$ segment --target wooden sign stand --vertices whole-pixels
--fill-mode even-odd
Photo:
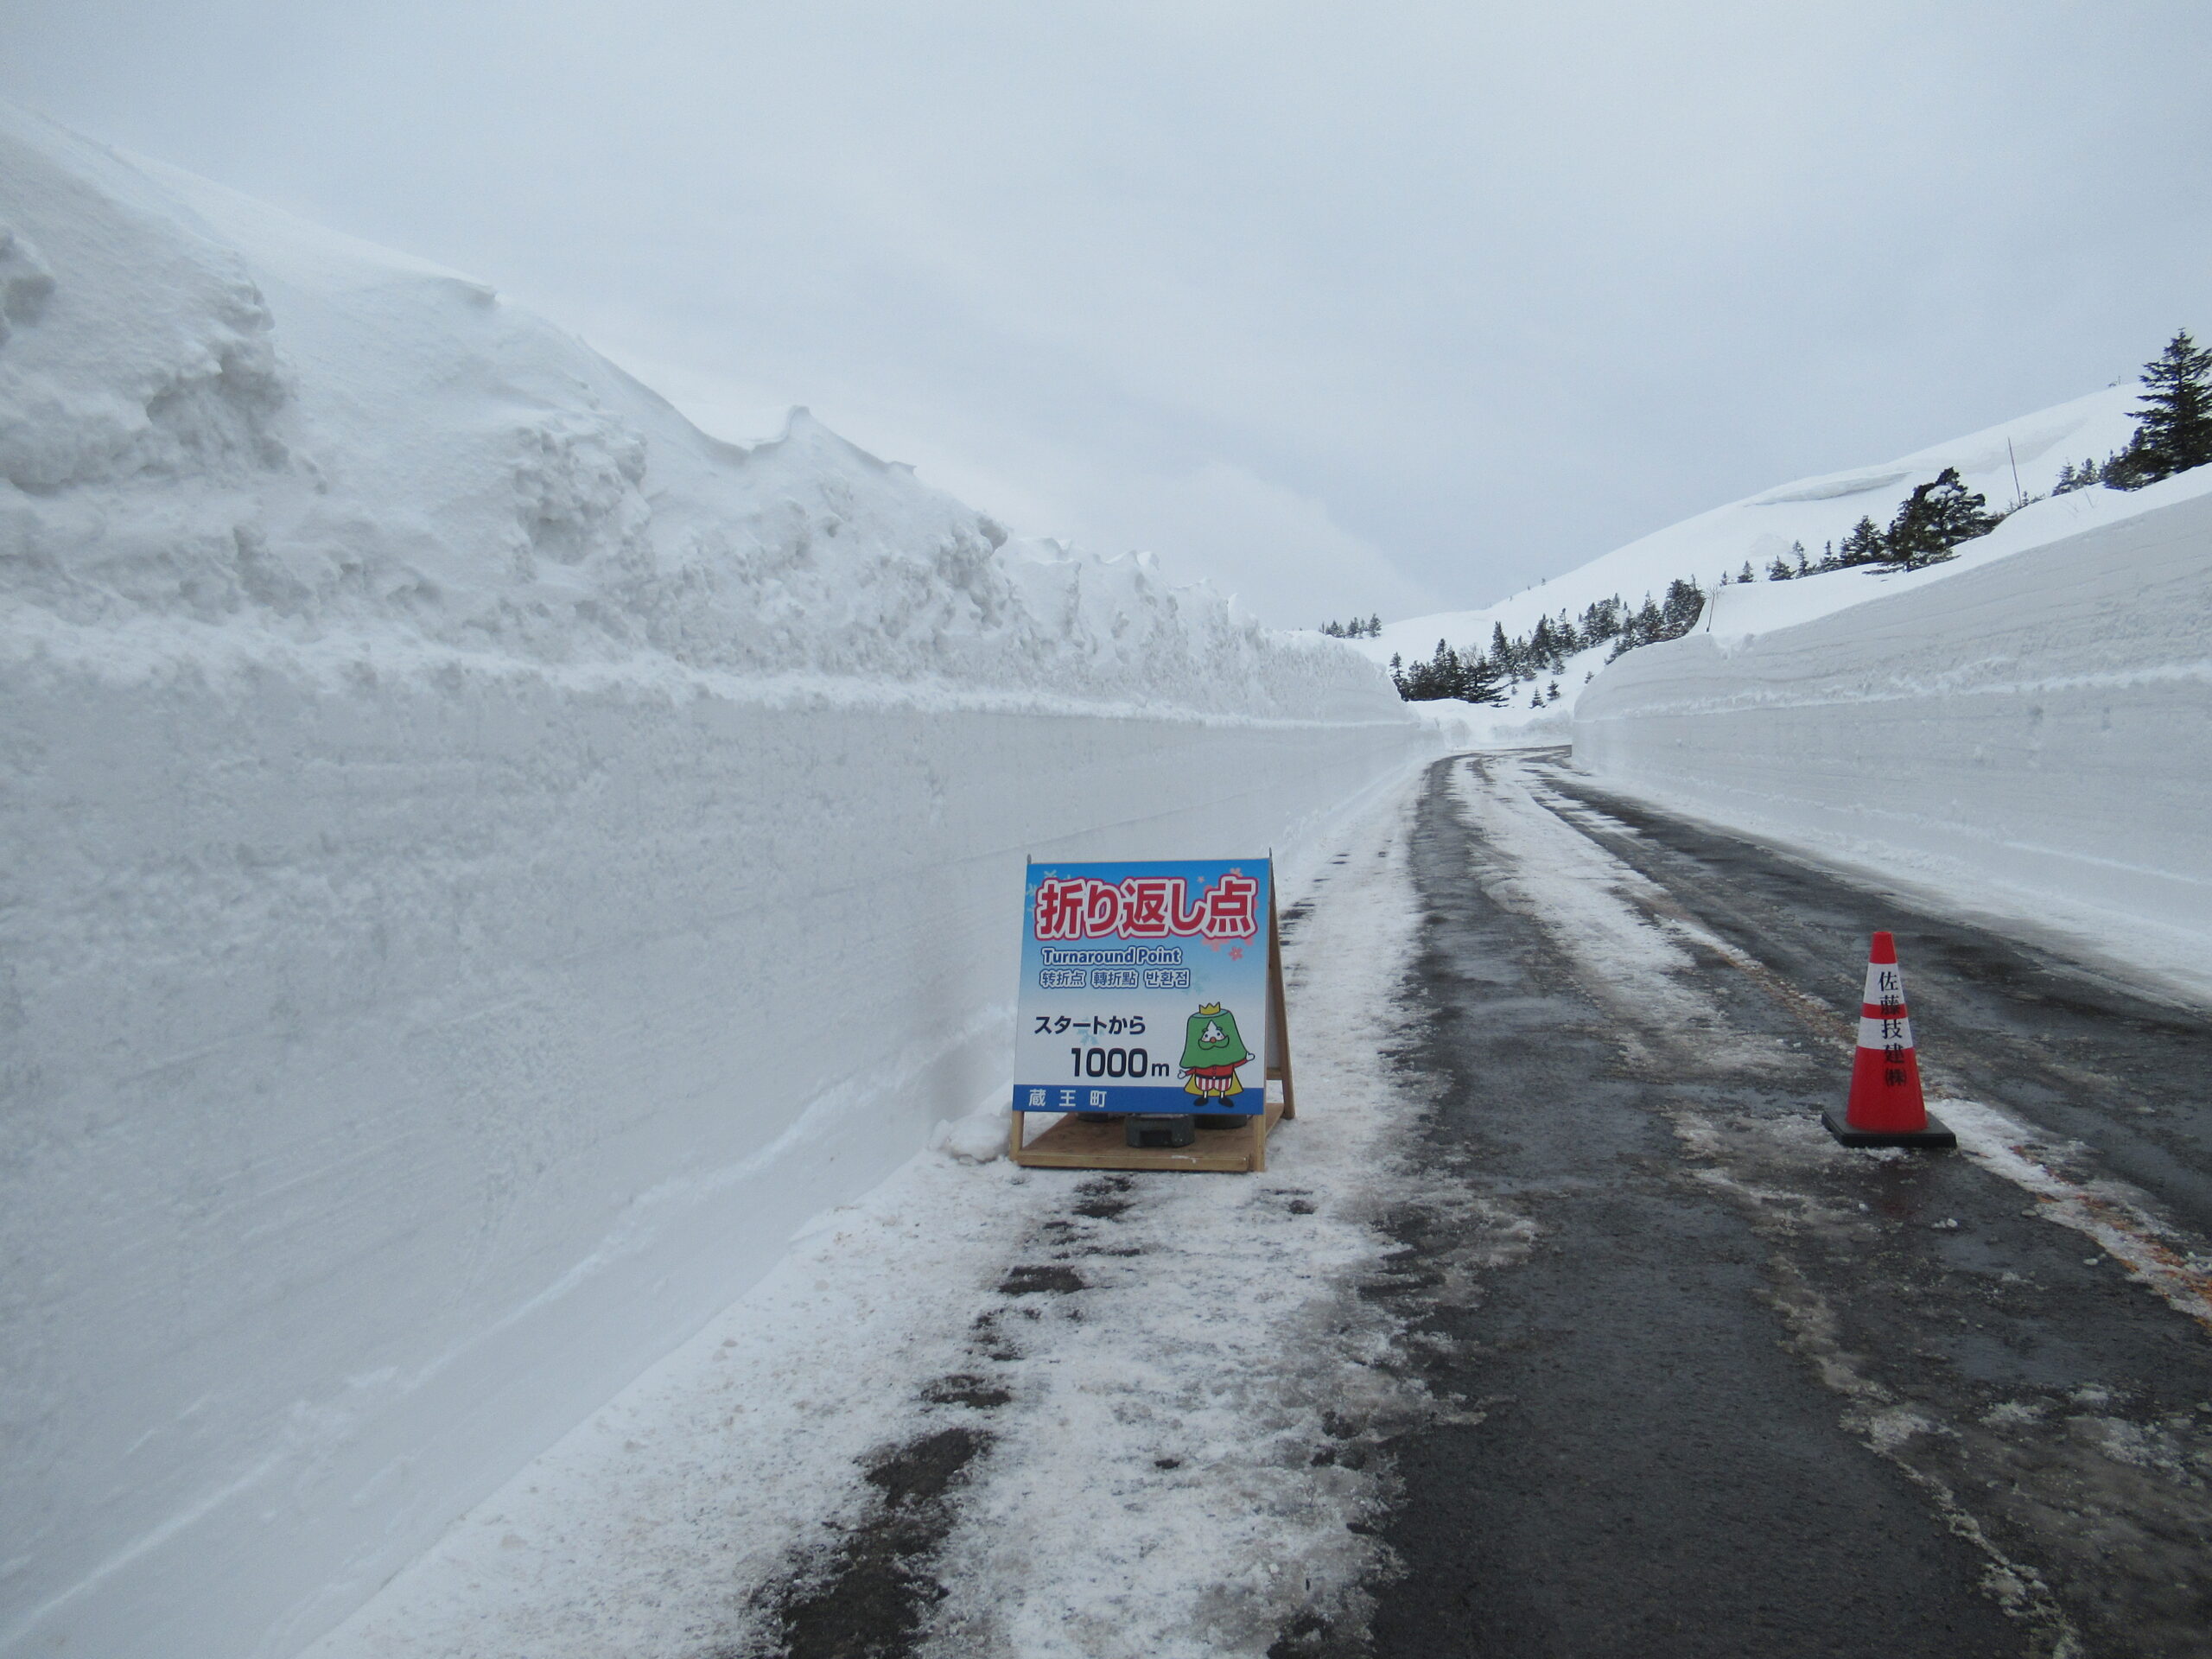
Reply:
[[[1296,1117],[1274,883],[1268,883],[1268,944],[1269,1010],[1264,1060],[1265,1110],[1250,1116],[1247,1131],[1200,1131],[1192,1146],[1176,1148],[1128,1147],[1123,1122],[1091,1122],[1069,1112],[1033,1141],[1025,1143],[1025,1113],[1018,1108],[1012,1112],[1007,1154],[1016,1164],[1032,1167],[1247,1173],[1265,1171],[1268,1135],[1280,1121]]]

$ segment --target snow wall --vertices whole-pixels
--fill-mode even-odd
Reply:
[[[1438,747],[1356,654],[1272,635],[1205,589],[1170,586],[1146,558],[1088,559],[1030,544],[799,416],[779,443],[719,444],[576,342],[471,282],[325,233],[0,108],[0,1654],[285,1656],[343,1617],[471,1504],[747,1287],[810,1214],[855,1196],[1007,1082],[1023,858],[1310,852],[1325,822]]]
[[[1720,823],[1796,842],[1908,881],[1920,880],[2029,918],[2087,919],[2090,934],[2195,974],[2212,961],[2212,482],[2190,473],[2128,498],[2098,490],[2028,510],[1949,565],[1921,571],[1880,596],[1766,632],[1693,634],[1624,655],[1581,692],[1573,728],[1575,762],[1598,779]],[[1717,618],[1726,626],[1732,604],[1792,603],[1808,582],[1726,591]],[[2069,512],[2106,518],[2079,531],[2017,548]]]

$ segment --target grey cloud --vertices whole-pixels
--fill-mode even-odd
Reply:
[[[2205,61],[2212,16],[2195,3],[1373,7],[1281,3],[1011,5],[556,3],[308,8],[257,0],[185,10],[137,0],[19,0],[0,10],[0,88],[86,130],[494,281],[629,357],[679,366],[702,409],[794,403],[1032,531],[1157,550],[1173,569],[1215,575],[1274,620],[1480,603],[1688,513],[1796,475],[1876,461],[2106,383],[2206,315],[2208,102],[2171,87],[2174,63]]]

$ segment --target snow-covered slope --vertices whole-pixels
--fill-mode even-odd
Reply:
[[[1801,844],[1892,881],[1920,886],[2106,949],[2116,963],[2212,992],[2212,468],[2198,468],[2127,496],[2094,489],[2029,507],[1948,563],[1910,574],[1728,588],[1707,629],[1625,654],[1583,692],[1573,728],[1575,760],[1601,779],[1716,821]]]
[[[1405,620],[1357,644],[1374,660],[1427,658],[1440,639],[1462,650],[1486,648],[1494,625],[1522,636],[1541,617],[1619,594],[1633,605],[1683,575],[1707,588],[1707,612],[1687,638],[1631,652],[1606,667],[1602,647],[1567,664],[1558,702],[1535,709],[1524,683],[1500,709],[1423,705],[1446,741],[1474,747],[1573,741],[1577,761],[1611,784],[1713,819],[1796,842],[1897,881],[1918,882],[2016,919],[2057,924],[2074,941],[2166,978],[2212,990],[2212,840],[2203,831],[2212,790],[2212,467],[2131,493],[2094,488],[2049,496],[2063,466],[2101,460],[2131,437],[2142,388],[2133,381],[1887,463],[1789,484],[1689,518],[1485,609]],[[1885,525],[1911,487],[1948,466],[1997,505],[2041,494],[1946,563],[1912,573],[1854,569],[1780,582],[1763,580],[1767,564],[1801,542],[1814,557],[1864,516]],[[1760,581],[1719,586],[1748,561]]]
[[[480,284],[340,237],[0,108],[0,1654],[286,1655],[342,1616],[462,1510],[756,1280],[807,1216],[859,1193],[1004,1080],[1023,854],[1135,857],[1283,849],[1433,747],[1369,664],[1342,646],[1270,635],[1206,590],[1171,586],[1150,563],[1010,545],[992,522],[796,414],[783,440],[743,451],[702,436],[644,386]]]
[[[1689,518],[1481,609],[1420,616],[1387,624],[1378,638],[1355,642],[1372,660],[1386,664],[1395,652],[1408,662],[1429,658],[1440,638],[1457,649],[1486,648],[1497,625],[1511,636],[1525,635],[1541,617],[1565,610],[1578,617],[1586,606],[1618,594],[1633,607],[1677,578],[1692,578],[1709,592],[1751,564],[1760,594],[1789,593],[1770,602],[1827,609],[1870,596],[1869,575],[1843,571],[1801,584],[1764,582],[1769,563],[1800,543],[1816,561],[1826,543],[1840,540],[1863,516],[1885,527],[1913,486],[1951,466],[1997,510],[2009,505],[2022,493],[2048,496],[2063,466],[2102,460],[2132,436],[2140,387],[2132,381],[1878,465],[1797,480]],[[2082,499],[2075,494],[2031,506],[2026,516],[2048,535],[2056,522],[2050,509]],[[1723,601],[1724,609],[1752,590],[1731,589]]]

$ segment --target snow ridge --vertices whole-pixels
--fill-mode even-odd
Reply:
[[[1218,714],[1308,719],[1380,702],[1377,676],[1341,646],[1273,634],[1207,587],[1173,585],[1147,556],[1090,557],[1048,542],[1014,543],[987,517],[846,442],[800,409],[779,439],[747,449],[710,439],[621,370],[482,283],[325,232],[172,168],[127,160],[19,110],[0,106],[0,602],[94,628],[143,617],[314,639],[349,629],[545,664],[658,658],[684,668],[753,676],[810,674],[863,679],[909,699],[944,688],[988,688]]]

